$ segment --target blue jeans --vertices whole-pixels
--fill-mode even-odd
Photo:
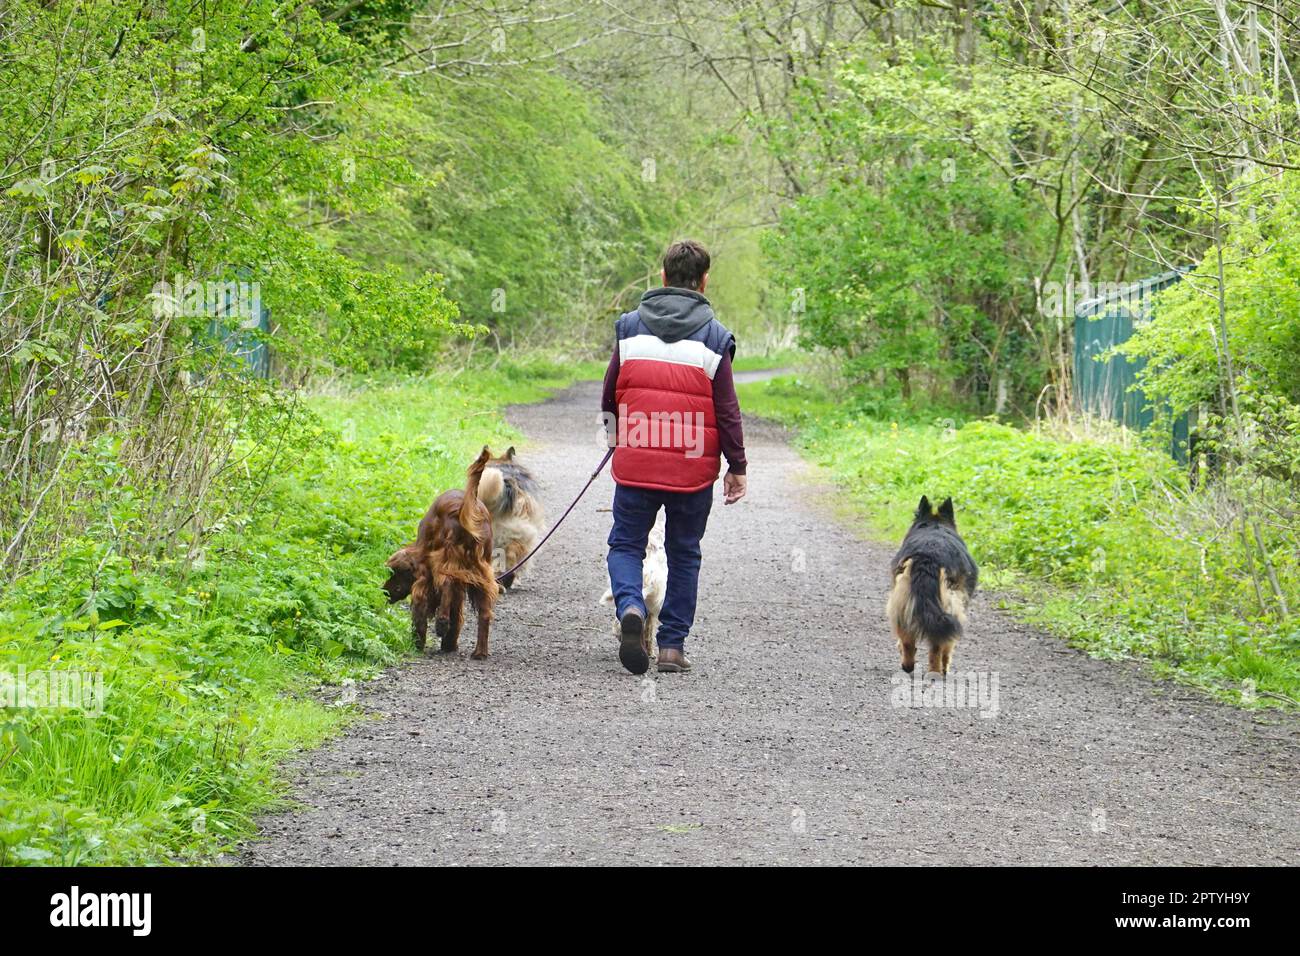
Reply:
[[[648,536],[661,507],[665,510],[665,549],[668,567],[666,594],[659,618],[657,643],[664,648],[682,648],[694,621],[701,559],[700,541],[705,531],[713,497],[713,485],[696,492],[669,492],[617,485],[613,502],[613,526],[609,535],[607,564],[618,617],[630,607],[637,607],[644,615],[643,584],[643,563]]]

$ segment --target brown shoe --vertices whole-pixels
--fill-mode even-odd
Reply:
[[[658,652],[657,667],[658,671],[664,673],[684,673],[691,671],[691,663],[680,648],[665,648],[661,647]]]

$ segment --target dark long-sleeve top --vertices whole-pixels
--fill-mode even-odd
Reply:
[[[742,419],[734,382],[730,352],[725,350],[713,379],[713,402],[721,450],[727,462],[729,471],[736,475],[745,475],[747,464],[744,447]],[[602,411],[610,416],[610,422],[617,422],[618,408],[616,388],[620,367],[620,353],[616,342],[605,376],[602,397]]]

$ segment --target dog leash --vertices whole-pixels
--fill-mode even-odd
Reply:
[[[494,578],[498,582],[515,573],[532,557],[537,553],[562,522],[566,519],[578,502],[601,472],[615,450],[612,446],[607,452],[573,501],[561,516],[529,553],[522,558],[516,565]]]

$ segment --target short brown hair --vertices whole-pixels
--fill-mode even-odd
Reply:
[[[664,279],[667,286],[681,288],[698,289],[705,275],[709,271],[711,260],[709,253],[700,243],[692,240],[680,240],[671,244],[666,251],[663,258]]]

